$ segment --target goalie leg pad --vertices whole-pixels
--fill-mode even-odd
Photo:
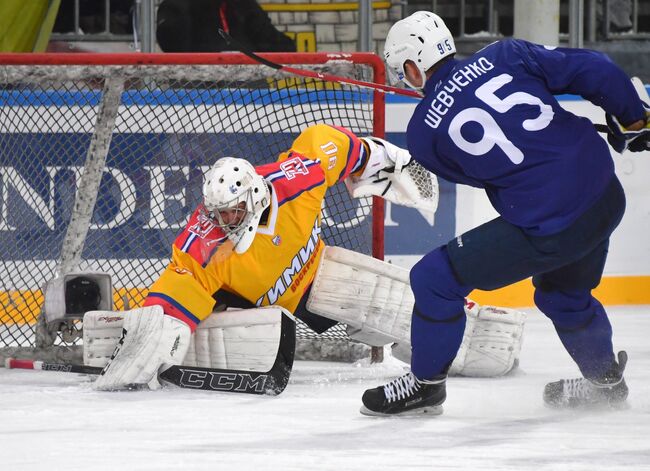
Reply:
[[[512,309],[489,306],[480,307],[472,301],[468,300],[465,306],[467,320],[460,348],[449,370],[450,375],[473,377],[494,377],[506,374],[516,367],[522,344],[526,314]],[[411,364],[411,348],[410,343],[397,343],[392,345],[392,356],[403,362]]]
[[[353,327],[347,324],[346,331],[347,334],[350,339],[364,344],[369,346],[376,347],[381,347],[394,342],[393,338],[383,335],[366,331],[360,328]]]
[[[311,312],[346,324],[376,339],[386,338],[384,343],[395,342],[410,342],[410,327],[414,298],[409,283],[409,271],[405,269],[347,249],[327,246],[325,249],[306,304],[307,309]]]
[[[213,314],[199,324],[191,338],[188,350],[182,365],[239,370],[265,371],[271,368],[276,357],[280,340],[282,316],[286,316],[293,321],[293,317],[283,308],[273,306],[255,309],[231,309]],[[85,314],[83,327],[84,365],[103,367],[107,364],[121,337],[124,316],[124,312],[92,311]]]
[[[267,371],[272,367],[277,355],[281,334],[281,322],[284,315],[293,321],[293,317],[283,308],[273,306],[261,308],[251,309],[233,309],[213,314],[200,323],[192,338],[189,349],[183,364],[187,366],[253,371]]]
[[[160,387],[157,377],[158,373],[172,365],[181,364],[189,345],[190,335],[190,328],[183,322],[175,318],[165,315],[161,306],[149,306],[125,312],[123,325],[122,336],[111,358],[98,378],[93,384],[94,390],[116,390],[129,389],[135,386],[148,385],[152,390]]]
[[[502,376],[512,370],[517,364],[521,348],[526,314],[512,309],[490,306],[483,306],[478,309],[468,309],[466,305],[467,322],[461,346],[451,367],[449,373],[456,375],[476,377],[489,377]]]
[[[471,322],[470,318],[474,318],[478,315],[480,307],[477,303],[466,298],[465,301],[464,309],[467,319],[463,337],[463,342],[467,337],[471,337],[471,333],[468,336],[468,331],[472,332]],[[411,363],[411,357],[412,351],[410,343],[396,343],[391,346],[391,353],[394,358],[409,364]],[[463,343],[461,345],[461,350],[457,353],[456,358],[452,364],[449,374],[458,374],[458,370],[462,370],[462,360],[466,354],[462,350]]]
[[[312,312],[348,324],[352,338],[374,346],[380,346],[393,342],[397,344],[393,350],[393,356],[410,364],[411,357],[410,330],[414,299],[409,283],[409,274],[407,270],[340,247],[326,247],[307,302],[307,309]],[[450,369],[450,374],[483,377],[499,376],[508,373],[516,364],[522,343],[525,314],[516,310],[489,306],[480,307],[474,302],[467,300],[465,306],[467,321],[460,349]]]
[[[121,337],[124,319],[124,311],[89,311],[84,315],[83,322],[83,361],[84,365],[96,367],[105,367],[114,351]]]

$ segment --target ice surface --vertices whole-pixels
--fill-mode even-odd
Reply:
[[[392,359],[381,365],[298,362],[286,391],[276,398],[166,388],[162,391],[109,393],[91,391],[89,377],[72,374],[0,369],[0,469],[8,471],[104,470],[119,471],[144,470],[306,470],[366,471],[391,470],[650,470],[650,306],[610,308],[615,348],[627,350],[630,357],[625,377],[630,388],[629,409],[614,411],[586,412],[556,411],[543,407],[541,396],[545,382],[577,375],[577,370],[561,345],[549,321],[536,311],[530,310],[519,370],[507,377],[491,379],[452,378],[448,383],[448,395],[443,416],[410,418],[371,418],[358,414],[362,392],[402,373],[404,365]]]

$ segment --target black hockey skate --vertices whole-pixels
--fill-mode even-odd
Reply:
[[[445,385],[446,375],[440,375],[431,380],[419,380],[410,372],[405,375],[377,388],[366,390],[362,397],[363,407],[359,410],[363,415],[380,416],[399,416],[424,414],[439,415],[443,410],[441,405],[446,397],[446,389]]]
[[[627,362],[627,353],[621,350],[618,354],[618,360],[602,378],[594,379],[577,378],[557,381],[547,384],[544,391],[544,402],[549,406],[557,408],[575,408],[608,406],[613,407],[619,407],[624,404],[628,395],[628,388],[623,377],[623,373]]]

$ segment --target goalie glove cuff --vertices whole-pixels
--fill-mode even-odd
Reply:
[[[381,171],[386,170],[392,172],[399,172],[402,168],[411,162],[411,156],[408,151],[397,146],[383,139],[372,137],[360,138],[369,151],[368,160],[361,174],[357,178],[362,181],[369,178]]]

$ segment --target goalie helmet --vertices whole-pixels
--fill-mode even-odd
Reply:
[[[207,215],[226,235],[233,242],[235,253],[244,253],[252,243],[263,212],[270,205],[270,191],[267,183],[261,176],[257,174],[254,167],[246,160],[232,157],[226,157],[218,160],[207,173],[203,187],[203,205]]]
[[[425,11],[418,11],[408,17],[397,22],[391,27],[387,36],[384,51],[385,60],[392,75],[412,88],[421,89],[426,82],[426,71],[444,58],[456,53],[456,47],[451,33],[441,18],[436,14]],[[422,87],[417,87],[407,80],[404,69],[404,62],[410,60],[416,65],[422,79]]]

